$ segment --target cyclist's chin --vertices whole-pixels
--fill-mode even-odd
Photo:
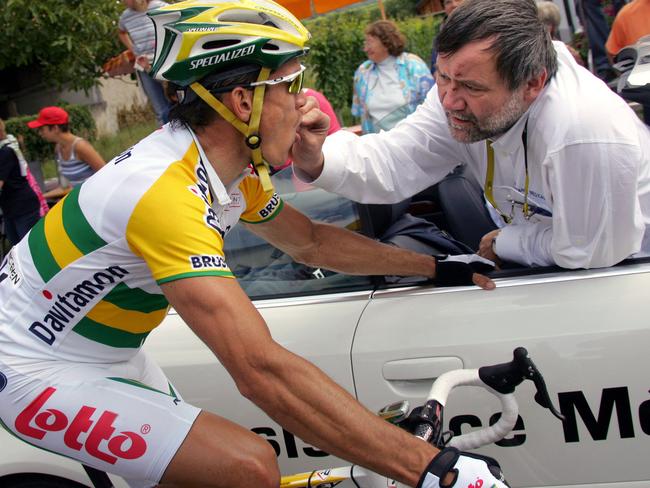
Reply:
[[[273,147],[263,151],[263,156],[265,160],[271,166],[275,168],[281,167],[285,165],[289,159],[290,148]]]

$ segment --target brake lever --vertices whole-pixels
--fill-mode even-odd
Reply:
[[[552,402],[546,386],[545,380],[528,354],[525,348],[519,347],[514,351],[515,361],[517,361],[524,378],[533,381],[536,388],[536,392],[534,396],[535,401],[541,406],[550,410],[554,416],[563,422],[565,421],[565,417],[555,408]]]
[[[518,347],[513,352],[513,358],[512,362],[479,368],[479,376],[483,382],[500,393],[504,394],[513,393],[516,387],[527,379],[533,381],[536,388],[535,401],[541,406],[550,410],[553,415],[564,422],[564,417],[553,405],[544,380],[540,372],[528,355],[528,351],[523,347]]]

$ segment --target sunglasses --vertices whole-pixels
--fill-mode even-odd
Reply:
[[[250,83],[245,86],[248,87],[253,87],[261,85],[276,85],[282,83],[289,83],[289,86],[288,90],[290,94],[299,94],[303,87],[305,66],[301,65],[300,69],[296,72],[285,76],[267,80]]]

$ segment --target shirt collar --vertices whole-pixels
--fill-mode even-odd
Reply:
[[[378,63],[371,61],[371,66],[369,67],[373,70],[377,70],[380,66],[389,65],[391,62],[398,66],[405,65],[407,61],[406,60],[406,56],[404,52],[398,56],[394,56],[390,55],[382,61]]]
[[[231,204],[231,199],[229,193],[238,186],[241,181],[247,176],[251,174],[251,171],[248,167],[229,184],[226,189],[206,155],[198,139],[192,129],[188,126],[188,131],[190,132],[199,153],[200,160],[204,167],[207,174],[209,187],[214,199],[213,207],[215,203],[221,206]]]

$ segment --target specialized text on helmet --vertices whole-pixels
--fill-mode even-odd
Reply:
[[[251,45],[231,51],[196,60],[192,60],[190,63],[190,70],[222,63],[223,62],[229,61],[252,54],[255,49],[255,45]]]

